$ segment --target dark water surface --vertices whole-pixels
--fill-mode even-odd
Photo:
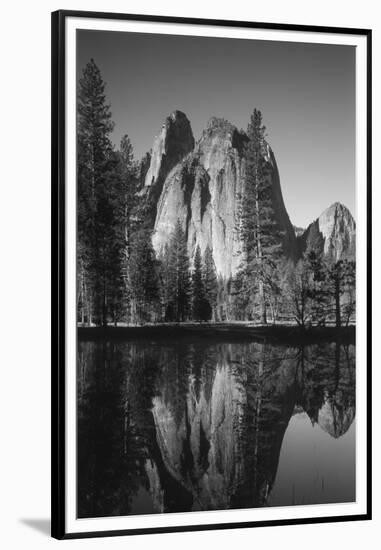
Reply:
[[[350,502],[355,501],[355,346],[332,343],[293,347],[261,343],[155,339],[134,341],[78,342],[78,518],[90,517],[303,504]]]

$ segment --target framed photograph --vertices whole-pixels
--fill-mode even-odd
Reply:
[[[357,520],[371,518],[370,318],[371,206],[371,30],[87,12],[59,11],[52,14],[52,535],[55,539]]]

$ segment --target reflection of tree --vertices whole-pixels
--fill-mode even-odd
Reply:
[[[78,506],[80,517],[154,512],[253,507],[266,505],[276,475],[283,438],[293,411],[305,410],[313,422],[334,437],[339,437],[347,431],[355,416],[355,375],[354,346],[334,343],[291,348],[264,343],[227,343],[203,341],[192,342],[186,339],[177,342],[99,343],[80,343],[78,351]]]
[[[78,517],[98,517],[135,513],[133,502],[142,488],[153,496],[155,483],[160,493],[162,485],[167,488],[160,502],[153,502],[148,511],[186,511],[192,506],[192,499],[185,489],[167,472],[156,441],[155,427],[151,411],[159,365],[165,357],[159,349],[151,346],[147,352],[144,345],[112,343],[103,344],[79,343],[78,356]],[[180,394],[180,386],[175,386]]]
[[[291,349],[286,350],[264,344],[257,344],[246,360],[244,385],[247,398],[244,410],[244,417],[241,423],[241,448],[245,458],[245,473],[232,497],[231,507],[251,507],[265,504],[276,474],[280,450],[286,428],[293,411],[295,402],[294,373],[294,365],[292,359],[295,352]]]
[[[161,367],[157,384],[166,404],[172,411],[176,419],[177,425],[180,423],[184,415],[185,409],[186,397],[188,389],[188,384],[187,382],[190,364],[190,357],[191,353],[187,347],[180,342],[164,348],[160,351],[159,360]]]
[[[144,464],[147,456],[146,441],[152,438],[154,433],[140,429],[147,424],[145,417],[149,414],[152,371],[149,361],[143,364],[135,347],[125,349],[112,343],[100,344],[83,343],[78,346],[80,359],[86,356],[88,365],[86,379],[81,378],[83,361],[79,360],[79,372],[80,380],[78,398],[78,509],[79,517],[86,517],[112,515],[122,515],[130,513],[131,500],[142,484],[146,486]],[[134,376],[134,370],[144,367],[140,370],[141,376]]]

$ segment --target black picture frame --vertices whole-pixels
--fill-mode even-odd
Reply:
[[[90,12],[60,10],[52,13],[51,70],[52,81],[51,96],[51,132],[51,190],[52,280],[51,291],[52,305],[51,324],[52,344],[51,367],[51,413],[52,417],[51,430],[51,535],[57,539],[64,539],[160,533],[201,531],[215,529],[230,529],[254,527],[370,520],[372,516],[372,452],[371,387],[372,383],[371,362],[371,307],[372,303],[371,286],[371,270],[372,266],[371,235],[372,228],[371,211],[371,168],[372,152],[371,148],[372,128],[372,30],[365,29],[252,22],[138,15],[120,13]],[[367,369],[367,471],[366,475],[367,493],[367,509],[365,514],[345,516],[310,517],[312,518],[229,523],[159,527],[87,532],[67,532],[65,524],[65,455],[66,451],[65,430],[65,363],[66,359],[65,310],[65,228],[66,219],[65,186],[65,25],[68,17],[82,18],[123,20],[165,23],[183,23],[187,24],[292,31],[302,31],[314,33],[330,33],[360,35],[366,37],[367,47],[367,110],[366,114],[367,128],[367,223]]]

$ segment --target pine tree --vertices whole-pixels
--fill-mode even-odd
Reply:
[[[202,320],[202,310],[204,298],[204,287],[202,277],[202,263],[200,247],[197,245],[195,254],[194,261],[192,276],[192,318],[199,321]]]
[[[231,287],[232,309],[233,318],[236,320],[251,320],[253,315],[253,311],[255,311],[255,301],[257,286],[254,287],[252,279],[250,276],[246,265],[243,265],[233,279]]]
[[[337,327],[341,327],[341,295],[343,294],[344,290],[343,280],[344,276],[342,261],[337,261],[330,266],[329,272],[329,280],[332,286],[332,293],[334,301],[335,321]]]
[[[234,308],[235,306],[235,302],[233,294],[234,284],[233,280],[230,276],[227,280],[221,274],[217,278],[217,296],[216,303],[217,301],[215,316],[215,321],[227,321],[238,318],[235,314]]]
[[[197,245],[195,255],[192,276],[192,319],[199,321],[206,321],[210,319],[212,315],[212,308],[206,296],[204,280],[202,270],[202,260],[200,248]]]
[[[322,255],[317,253],[312,247],[309,247],[303,258],[304,270],[309,274],[309,297],[311,301],[311,321],[319,325],[325,325],[327,319],[330,313],[330,299],[329,290],[327,282],[328,272],[326,263],[323,259]]]
[[[173,279],[173,273],[171,272],[170,261],[170,248],[168,243],[166,243],[163,251],[159,259],[160,300],[161,306],[161,316],[164,321],[170,321],[174,320],[173,288],[172,289]]]
[[[91,59],[84,69],[79,84],[77,109],[78,123],[78,274],[80,293],[80,318],[82,322],[106,325],[110,321],[116,322],[124,316],[122,304],[123,289],[122,266],[123,257],[126,183],[121,155],[113,149],[110,137],[113,127],[110,108],[106,101],[105,84],[96,63]]]
[[[276,323],[280,315],[284,299],[284,290],[286,283],[289,270],[289,263],[284,258],[280,258],[273,262],[272,270],[269,269],[265,270],[265,275],[264,284],[266,291],[266,299],[268,303],[272,319],[272,324]]]
[[[255,109],[251,117],[247,132],[248,140],[244,148],[245,170],[245,187],[241,202],[242,206],[239,224],[239,230],[243,248],[242,275],[249,280],[244,286],[248,292],[259,292],[260,318],[262,323],[267,323],[267,316],[266,309],[267,303],[266,294],[273,290],[267,283],[271,280],[271,273],[281,256],[281,241],[282,233],[277,223],[274,209],[271,179],[268,174],[269,166],[265,158],[266,154],[265,127],[262,123],[262,115],[260,111]]]
[[[130,318],[134,322],[144,322],[156,320],[159,313],[159,284],[158,271],[159,267],[154,252],[151,239],[151,232],[143,228],[139,228],[135,233],[131,243],[131,251],[129,261],[129,276],[130,280],[132,297],[131,301],[132,305]]]
[[[77,109],[78,119],[78,180],[78,263],[80,268],[78,272],[79,284],[82,291],[81,308],[82,306],[81,321],[85,318],[89,324],[93,321],[103,324],[107,323],[109,277],[115,274],[110,272],[110,261],[114,254],[115,250],[112,244],[113,214],[110,202],[110,194],[106,191],[112,179],[111,174],[114,164],[110,134],[113,128],[110,109],[106,102],[105,86],[98,68],[93,59],[86,65],[79,83],[79,88]]]
[[[355,314],[356,304],[356,265],[354,261],[344,260],[344,290],[344,294],[342,308],[342,314],[346,327],[353,319]]]
[[[172,290],[172,295],[171,302],[167,305],[173,313],[173,317],[177,322],[184,321],[189,317],[191,307],[191,288],[189,258],[187,251],[187,245],[186,236],[178,219],[169,244],[168,258],[169,270],[169,279]]]
[[[355,263],[346,259],[341,259],[335,262],[327,261],[326,266],[326,279],[327,291],[331,299],[333,315],[335,319],[336,328],[340,328],[342,324],[342,315],[345,314],[346,324],[349,323],[350,316],[354,314],[355,292]],[[347,308],[349,302],[349,309]]]
[[[111,152],[108,168],[104,183],[104,193],[99,202],[99,213],[97,220],[102,237],[102,246],[103,256],[101,268],[103,269],[105,283],[104,292],[106,307],[103,317],[104,321],[111,320],[116,324],[118,320],[125,319],[126,314],[124,300],[125,291],[123,275],[124,227],[125,219],[124,215],[125,181],[120,172],[120,158],[117,152]]]
[[[218,283],[214,260],[212,251],[208,243],[205,250],[203,258],[203,264],[202,268],[203,276],[203,280],[205,291],[205,296],[209,303],[212,310],[212,316],[215,321],[217,317],[217,307],[218,287]]]
[[[325,324],[327,319],[334,319],[337,327],[341,327],[342,322],[343,298],[349,288],[348,283],[352,278],[352,270],[348,261],[344,260],[333,261],[324,257],[313,250],[308,249],[306,256],[307,264],[312,270],[313,274],[313,285],[311,289],[311,297],[313,301],[313,319],[320,324]]]
[[[131,276],[129,266],[132,243],[132,237],[134,230],[138,230],[134,218],[134,210],[137,204],[136,193],[138,183],[137,178],[137,166],[134,161],[132,145],[127,133],[121,139],[119,151],[120,167],[120,176],[122,181],[122,185],[120,201],[120,209],[123,238],[122,261],[123,293],[124,307],[127,319],[131,319],[132,311],[137,308],[131,303],[133,297],[133,293],[131,285]]]

